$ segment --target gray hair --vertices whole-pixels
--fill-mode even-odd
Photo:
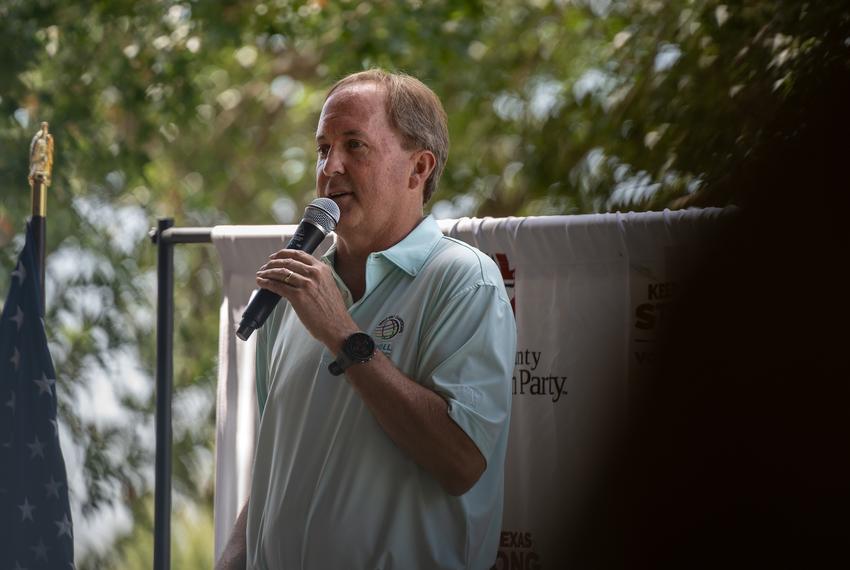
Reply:
[[[426,149],[435,155],[435,167],[426,182],[423,194],[423,204],[428,202],[436,189],[448,158],[449,144],[447,117],[440,100],[433,91],[418,79],[403,73],[392,73],[378,68],[374,68],[346,76],[333,85],[326,96],[326,100],[336,91],[346,86],[360,82],[374,82],[386,88],[386,111],[390,124],[401,134],[406,150]]]

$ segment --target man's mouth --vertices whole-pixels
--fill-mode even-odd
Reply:
[[[351,192],[344,190],[335,190],[337,191],[332,191],[326,194],[327,197],[334,200],[338,199],[344,196],[352,194],[351,193]]]

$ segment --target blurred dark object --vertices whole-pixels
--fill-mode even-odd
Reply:
[[[746,197],[736,222],[708,248],[679,300],[664,341],[665,355],[654,378],[636,390],[628,432],[612,455],[611,468],[599,482],[597,494],[588,499],[587,518],[571,566],[583,568],[754,568],[777,567],[815,568],[850,567],[850,476],[848,447],[850,363],[847,353],[850,293],[845,280],[848,238],[848,155],[850,128],[850,57],[831,59],[829,73],[820,74],[788,101],[770,131],[783,134],[732,170],[724,183],[735,187],[733,194]],[[825,38],[836,51],[850,52],[850,37]]]

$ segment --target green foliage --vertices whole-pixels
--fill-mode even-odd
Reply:
[[[212,539],[214,530],[211,506],[203,504],[185,504],[176,506],[172,520],[171,567],[182,570],[208,570],[214,567]],[[102,554],[91,552],[83,556],[78,556],[77,566],[83,568],[97,568],[114,567],[123,570],[148,570],[154,566],[154,537],[145,525],[137,525],[130,534],[120,539],[115,546],[121,554],[118,558],[109,552]],[[137,501],[141,507],[136,519],[151,521],[154,515],[154,504],[153,497],[149,495]]]
[[[74,498],[91,514],[109,503],[129,503],[142,534],[152,527],[137,498],[148,495],[152,482],[155,250],[144,234],[158,216],[174,217],[178,226],[293,223],[313,195],[314,129],[325,89],[344,74],[377,65],[419,76],[441,96],[449,115],[452,148],[445,175],[433,202],[435,211],[450,215],[536,215],[725,204],[744,201],[748,190],[735,182],[735,170],[769,146],[793,136],[794,119],[804,120],[808,108],[795,106],[806,91],[822,88],[830,73],[847,73],[850,22],[844,2],[673,0],[339,1],[204,2],[102,0],[83,2],[0,0],[0,246],[0,283],[7,283],[30,204],[26,185],[28,144],[40,121],[48,121],[56,141],[56,159],[48,209],[48,328],[59,376],[61,412],[71,440],[83,451],[87,492]],[[182,245],[176,252],[175,417],[191,418],[175,428],[175,486],[182,497],[210,503],[219,283],[213,248]],[[97,397],[106,388],[116,396],[118,413],[105,420]]]

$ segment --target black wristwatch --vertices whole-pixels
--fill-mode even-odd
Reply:
[[[371,336],[364,332],[357,332],[352,334],[345,340],[340,353],[335,361],[328,366],[330,373],[336,376],[340,375],[353,364],[365,363],[372,359],[375,351],[375,343]]]

